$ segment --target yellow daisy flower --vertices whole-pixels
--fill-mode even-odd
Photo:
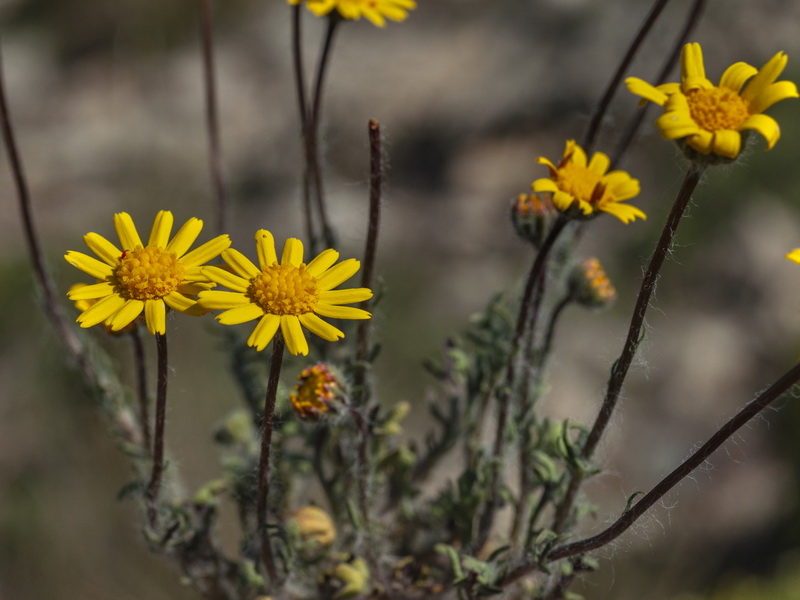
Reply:
[[[229,235],[221,235],[188,252],[202,229],[202,220],[190,218],[170,241],[174,215],[168,211],[160,211],[155,218],[147,245],[143,244],[130,215],[125,212],[114,214],[114,223],[122,250],[97,233],[88,233],[84,238],[85,243],[101,260],[76,251],[69,251],[65,256],[67,262],[97,279],[98,283],[71,289],[68,294],[69,299],[76,302],[83,300],[94,301],[76,319],[84,329],[104,322],[111,331],[120,331],[134,321],[143,311],[148,331],[153,335],[166,333],[166,307],[188,314],[200,314],[194,297],[201,291],[212,287],[199,268],[231,245]]]
[[[741,149],[741,131],[754,130],[761,134],[767,142],[767,149],[771,149],[780,138],[780,128],[774,119],[761,113],[777,102],[789,98],[798,98],[797,86],[791,81],[776,81],[787,64],[787,55],[779,51],[760,70],[742,61],[727,67],[716,87],[706,78],[701,47],[696,42],[684,45],[681,57],[681,82],[654,86],[638,78],[633,77],[626,79],[626,85],[631,92],[643,98],[642,103],[650,101],[664,107],[665,112],[656,122],[664,138],[674,140],[682,139],[694,150],[704,155],[715,154],[728,159],[736,159]]]
[[[306,0],[307,8],[318,16],[324,16],[336,8],[341,16],[346,19],[357,20],[364,16],[375,25],[379,27],[384,27],[386,23],[386,18],[400,22],[406,20],[408,11],[416,8],[416,2],[412,0]],[[291,5],[298,5],[302,0],[287,0]]]
[[[286,239],[279,264],[272,234],[262,228],[255,235],[259,267],[255,265],[241,253],[233,249],[222,251],[222,258],[230,268],[205,267],[202,272],[212,281],[234,291],[204,291],[199,294],[201,308],[210,310],[225,309],[216,319],[226,325],[233,325],[260,319],[247,341],[248,345],[260,351],[266,347],[280,328],[288,350],[294,355],[308,355],[308,344],[302,328],[328,341],[336,341],[345,336],[340,330],[323,320],[320,316],[343,319],[367,319],[372,316],[364,310],[340,305],[361,302],[372,297],[371,289],[363,288],[333,290],[359,271],[360,263],[355,259],[348,259],[334,266],[340,254],[332,249],[325,250],[308,264],[303,262],[304,249],[301,241],[294,238]]]
[[[557,166],[542,156],[536,161],[549,167],[551,177],[538,179],[531,184],[535,193],[548,192],[552,194],[552,203],[559,211],[566,212],[575,207],[585,216],[594,215],[599,211],[610,213],[626,224],[638,218],[646,219],[646,215],[640,209],[621,202],[639,195],[640,188],[638,180],[632,178],[627,172],[619,170],[607,172],[610,165],[610,159],[603,153],[596,151],[589,162],[583,149],[573,140],[568,140],[561,161]]]

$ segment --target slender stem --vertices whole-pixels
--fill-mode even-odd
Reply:
[[[612,77],[593,115],[584,138],[582,146],[587,155],[591,154],[601,123],[616,92],[622,79],[644,40],[650,31],[663,10],[670,0],[656,0],[615,72]]]
[[[315,192],[315,198],[318,215],[323,231],[323,239],[328,248],[335,246],[334,234],[329,222],[325,202],[318,141],[320,118],[325,77],[334,39],[334,35],[338,28],[338,24],[342,20],[337,11],[332,11],[328,17],[328,25],[318,65],[313,91],[313,101],[305,130],[306,160]]]
[[[377,247],[377,242],[380,224],[382,191],[382,152],[380,126],[378,120],[370,119],[369,124],[370,160],[370,189],[369,193],[370,201],[369,218],[362,274],[361,287],[372,289]],[[360,321],[357,328],[356,345],[356,364],[354,386],[355,404],[359,406],[363,405],[369,397],[367,374],[369,367],[368,361],[370,348],[371,319],[365,319]],[[366,300],[361,303],[360,308],[366,311],[369,307],[370,301]]]
[[[505,438],[509,411],[516,381],[516,368],[523,338],[527,329],[533,329],[538,311],[540,295],[534,296],[535,291],[541,286],[546,267],[547,260],[559,236],[566,226],[567,219],[560,216],[553,224],[541,246],[531,267],[524,289],[519,310],[514,337],[512,341],[506,372],[505,383],[497,393],[498,405],[498,415],[492,454],[494,462],[489,482],[488,500],[480,517],[477,536],[473,546],[476,551],[486,542],[492,525],[499,489]],[[530,318],[531,328],[526,328]]]
[[[368,495],[368,456],[369,430],[366,422],[360,411],[355,406],[349,406],[349,411],[359,431],[358,460],[358,497],[359,509],[362,515],[363,523],[364,528],[368,530],[370,521],[367,497]]]
[[[156,412],[154,439],[154,445],[152,453],[153,459],[152,471],[147,490],[148,520],[151,528],[155,528],[157,515],[156,506],[164,469],[164,437],[167,396],[168,361],[168,351],[166,334],[156,334],[157,356],[157,379]]]
[[[263,561],[269,576],[273,583],[277,581],[277,572],[267,526],[270,456],[271,442],[274,423],[274,416],[277,391],[285,345],[281,334],[277,333],[274,339],[270,371],[264,405],[264,416],[262,422],[262,442],[258,473],[257,521]]]
[[[656,81],[657,85],[663,83],[673,69],[678,60],[683,47],[692,31],[698,22],[707,0],[694,0],[693,5],[679,34],[668,58],[663,65]],[[649,104],[637,112],[623,135],[612,157],[610,169],[614,169],[620,161],[635,138],[647,113]]]
[[[634,308],[628,333],[622,352],[612,367],[605,397],[598,415],[582,449],[582,455],[586,460],[591,458],[613,414],[623,384],[641,339],[645,316],[663,263],[670,250],[678,226],[694,190],[699,182],[704,168],[693,163],[689,169],[670,212],[653,255],[645,273]],[[574,471],[564,498],[556,511],[553,528],[556,532],[560,531],[566,522],[583,476],[580,472]]]
[[[96,374],[82,345],[70,327],[56,296],[56,287],[47,269],[41,242],[34,221],[29,190],[23,164],[18,150],[9,107],[6,96],[4,76],[2,72],[2,61],[0,56],[0,121],[2,121],[2,136],[13,177],[23,224],[24,236],[33,266],[35,278],[42,290],[45,312],[61,338],[89,381],[96,382]]]
[[[782,395],[800,380],[800,363],[793,367],[755,399],[746,405],[720,428],[694,453],[663,479],[607,529],[593,537],[557,547],[548,556],[548,561],[553,561],[569,556],[586,552],[601,547],[612,541],[626,530],[641,516],[677,484],[708,459],[712,453],[749,421]]]
[[[200,31],[202,43],[203,67],[207,127],[209,144],[209,166],[216,207],[216,222],[217,234],[226,231],[227,222],[227,202],[223,175],[221,141],[219,126],[214,58],[213,23],[213,0],[201,0],[201,12]]]
[[[306,88],[302,50],[301,3],[292,7],[292,51],[294,76],[304,149],[306,156],[303,169],[303,216],[307,239],[311,245],[316,238],[314,230],[310,189],[310,171],[308,161],[309,150],[308,145],[308,122],[309,118],[306,95]]]
[[[147,390],[147,373],[145,355],[140,331],[138,326],[134,326],[130,334],[134,349],[134,358],[135,362],[139,416],[143,447],[148,455],[152,453],[152,444],[149,411],[149,396]]]

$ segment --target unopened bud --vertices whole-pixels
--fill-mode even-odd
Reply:
[[[294,390],[290,395],[291,405],[302,419],[314,420],[333,409],[337,403],[341,403],[342,395],[342,388],[339,380],[329,366],[323,363],[319,363],[303,370],[298,377],[300,383],[294,386]]]
[[[612,304],[616,298],[616,290],[606,274],[599,260],[595,258],[587,258],[574,269],[570,283],[574,299],[578,303],[588,307],[597,308],[606,307]]]
[[[513,202],[511,212],[512,223],[518,235],[538,248],[543,242],[553,220],[558,213],[553,205],[549,195],[532,194],[522,193]]]

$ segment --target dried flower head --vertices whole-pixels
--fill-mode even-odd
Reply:
[[[313,419],[331,410],[335,403],[340,402],[342,398],[342,390],[338,379],[331,369],[324,363],[319,363],[303,370],[298,376],[300,383],[294,386],[294,390],[290,395],[291,404],[300,417],[304,419]]]
[[[776,81],[787,64],[787,56],[782,51],[775,54],[760,70],[744,62],[736,62],[725,70],[716,87],[706,78],[701,47],[696,42],[684,45],[681,57],[681,82],[654,86],[636,77],[627,78],[626,85],[631,92],[643,98],[642,103],[650,101],[664,107],[664,114],[656,121],[664,139],[684,141],[689,148],[702,155],[731,160],[739,155],[742,144],[742,132],[753,130],[761,134],[767,142],[767,149],[771,149],[780,138],[780,128],[774,119],[761,113],[783,99],[799,97],[796,85],[789,81]],[[695,153],[689,158],[698,158]]]

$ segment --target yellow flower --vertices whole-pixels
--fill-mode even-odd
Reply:
[[[297,527],[297,531],[302,541],[312,547],[318,547],[326,548],[330,546],[334,543],[336,536],[336,528],[330,516],[323,510],[315,506],[310,505],[299,508],[290,518],[290,521]]]
[[[333,290],[359,271],[360,263],[354,259],[348,259],[334,266],[340,254],[332,249],[325,250],[308,264],[303,262],[303,243],[294,237],[286,240],[279,265],[272,234],[262,229],[255,234],[259,266],[257,267],[241,253],[233,249],[224,250],[221,257],[231,268],[206,267],[202,271],[210,280],[234,291],[206,291],[201,293],[199,303],[202,308],[211,310],[224,309],[216,318],[221,324],[234,325],[260,319],[248,340],[248,344],[260,351],[266,347],[280,328],[288,350],[295,355],[308,355],[308,344],[302,328],[328,341],[336,341],[344,336],[343,332],[322,319],[317,315],[341,319],[367,319],[372,315],[364,310],[340,305],[360,302],[372,298],[372,292],[366,288]]]
[[[115,228],[121,244],[121,250],[105,238],[93,232],[84,236],[85,243],[101,260],[79,252],[69,251],[65,256],[67,262],[97,279],[97,283],[70,290],[68,297],[75,302],[83,300],[95,301],[78,316],[77,321],[84,329],[104,322],[112,331],[119,331],[132,323],[143,311],[148,331],[152,334],[164,334],[166,330],[166,307],[192,315],[203,314],[197,309],[195,296],[201,291],[212,287],[202,273],[200,267],[230,245],[229,235],[221,235],[187,253],[202,229],[202,220],[190,218],[170,241],[174,215],[168,211],[161,211],[156,215],[146,247],[142,242],[129,213],[118,213],[114,215]]]
[[[333,403],[341,398],[341,387],[337,378],[331,369],[325,363],[319,363],[303,370],[298,376],[299,384],[294,386],[294,390],[290,395],[291,405],[302,419],[313,419],[330,410]]]
[[[766,139],[768,149],[772,148],[780,137],[780,128],[774,119],[761,113],[777,102],[789,98],[798,98],[797,86],[791,81],[776,81],[786,66],[787,56],[779,51],[760,70],[744,62],[737,62],[726,69],[716,87],[706,78],[700,44],[691,43],[684,46],[681,57],[681,82],[653,86],[636,77],[627,78],[626,85],[631,92],[642,97],[644,102],[650,101],[664,107],[665,113],[656,121],[664,139],[676,140],[683,139],[694,150],[704,155],[715,154],[728,159],[735,159],[741,151],[741,132],[754,129]]]
[[[552,194],[553,205],[562,212],[566,212],[575,207],[585,216],[594,215],[599,211],[607,212],[628,223],[638,218],[646,219],[646,215],[639,209],[622,202],[638,195],[640,188],[638,180],[632,178],[627,172],[618,170],[606,173],[611,163],[607,155],[597,151],[587,163],[586,152],[573,140],[569,140],[566,144],[562,160],[557,166],[544,157],[538,159],[539,163],[548,166],[551,177],[535,180],[532,185],[534,192],[548,192]]]
[[[786,255],[786,258],[800,264],[800,248],[796,249],[795,249]]]
[[[385,27],[386,18],[400,22],[407,18],[407,11],[416,8],[415,0],[306,0],[307,7],[318,16],[324,16],[336,8],[340,16],[346,19],[357,20],[364,16],[375,25],[379,27]],[[290,4],[297,5],[302,0],[288,0]]]

